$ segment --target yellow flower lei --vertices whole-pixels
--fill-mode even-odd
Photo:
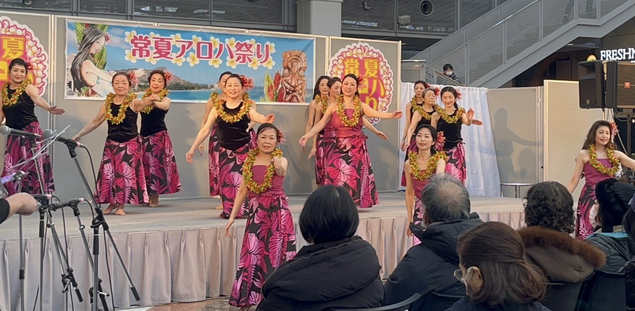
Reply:
[[[437,109],[437,113],[449,124],[453,124],[457,122],[462,116],[465,111],[462,107],[457,110],[456,110],[455,114],[452,118],[446,113],[444,109]]]
[[[218,100],[219,96],[220,96],[218,92],[212,92],[210,96],[210,99],[214,102],[216,102]]]
[[[111,105],[113,102],[116,95],[112,93],[109,93],[106,98],[105,105],[106,112],[105,113],[106,120],[110,122],[115,125],[121,124],[125,118],[127,109],[132,101],[137,98],[137,94],[128,94],[125,98],[124,102],[120,106],[117,116],[113,116],[112,113]]]
[[[324,97],[320,95],[316,95],[314,99],[317,102],[315,103],[319,103],[322,105],[322,109],[321,110],[323,115],[325,113],[328,108],[328,97]]]
[[[169,91],[165,88],[161,90],[161,91],[158,95],[161,101],[162,100],[169,94]],[[154,106],[153,105],[149,105],[142,110],[142,114],[143,113],[149,114],[154,108]],[[143,96],[142,99],[144,99],[152,95],[152,93],[151,89],[148,89]]]
[[[240,111],[235,115],[229,115],[225,110],[224,106],[223,104],[227,101],[217,101],[216,109],[219,117],[223,120],[228,123],[235,123],[241,120],[244,116],[244,115],[248,113],[250,108],[253,101],[249,100],[247,101],[243,101],[243,105]]]
[[[2,94],[1,92],[3,106],[8,107],[12,106],[16,104],[19,98],[24,92],[27,86],[31,84],[32,83],[31,79],[28,78],[23,80],[11,97],[10,98],[8,92],[10,84],[11,83],[6,83],[6,84],[2,89]]]
[[[243,171],[243,177],[245,184],[250,191],[256,194],[260,194],[268,190],[271,186],[272,181],[275,173],[275,168],[273,163],[268,165],[266,174],[264,180],[262,184],[258,184],[253,178],[253,173],[252,168],[255,161],[256,157],[261,151],[257,148],[253,148],[249,153],[247,157],[244,162]],[[272,157],[281,157],[283,153],[280,149],[276,148],[272,153]]]
[[[424,118],[426,120],[431,120],[432,114],[425,111],[423,107],[425,106],[422,103],[421,105],[417,103],[416,99],[416,95],[415,97],[413,97],[410,103],[415,111],[419,112],[423,119]],[[438,111],[436,103],[433,107],[434,111]]]
[[[416,180],[421,181],[429,180],[436,171],[437,164],[440,159],[447,160],[447,156],[444,151],[438,151],[432,156],[428,159],[427,167],[423,174],[420,169],[419,165],[417,161],[417,152],[409,152],[408,157],[410,162],[411,172],[412,177]]]
[[[342,122],[345,126],[352,127],[358,125],[360,117],[362,113],[362,105],[359,96],[355,96],[354,101],[354,110],[353,117],[349,120],[345,111],[345,107],[343,97],[344,96],[340,95],[337,101],[337,112]]]
[[[614,156],[614,150],[610,148],[606,148],[607,158],[608,156],[609,161],[612,166],[609,168],[600,163],[597,158],[597,154],[595,148],[595,144],[591,144],[589,148],[589,155],[590,157],[589,164],[600,173],[606,175],[613,177],[618,172],[620,163],[618,159]]]

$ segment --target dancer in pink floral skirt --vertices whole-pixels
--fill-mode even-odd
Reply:
[[[205,125],[200,130],[191,148],[186,154],[187,163],[192,163],[193,154],[195,150],[209,134],[214,125],[218,120],[219,156],[219,165],[220,169],[219,180],[223,205],[223,211],[220,217],[229,218],[239,186],[242,181],[242,173],[243,163],[249,151],[254,147],[252,137],[248,130],[250,121],[261,123],[272,123],[275,118],[273,114],[266,116],[259,113],[253,108],[251,100],[244,101],[242,97],[246,87],[251,80],[243,76],[231,74],[226,81],[225,88],[227,95],[227,100],[222,102],[211,110]],[[237,217],[243,216],[246,211],[246,206],[237,215]]]
[[[155,70],[150,73],[148,78],[150,86],[143,97],[145,108],[141,111],[142,121],[141,130],[144,172],[150,201],[149,202],[149,207],[157,207],[159,204],[159,195],[175,193],[181,191],[182,189],[171,140],[164,120],[172,102],[167,96],[169,92],[166,88],[171,76],[169,72],[167,73],[161,70]]]
[[[590,128],[583,146],[576,159],[576,166],[571,180],[567,188],[572,194],[577,187],[581,178],[584,177],[585,183],[579,197],[578,204],[575,234],[576,238],[584,240],[593,232],[593,227],[589,216],[592,206],[596,203],[595,189],[597,184],[602,181],[614,177],[620,169],[620,164],[631,169],[635,169],[635,161],[620,151],[615,150],[615,146],[613,139],[617,132],[617,127],[605,120],[598,120]]]
[[[98,176],[95,197],[97,203],[110,203],[104,211],[105,214],[109,214],[116,208],[116,215],[125,215],[124,204],[140,204],[148,201],[143,162],[143,152],[141,148],[141,142],[137,126],[138,112],[144,109],[149,101],[144,101],[137,99],[135,94],[129,94],[133,80],[127,73],[119,72],[113,76],[112,83],[115,94],[111,93],[107,95],[105,103],[100,109],[95,118],[72,138],[77,142],[84,136],[92,132],[106,120],[108,125],[108,132]]]
[[[330,122],[332,129],[324,133],[323,149],[325,154],[324,163],[325,174],[324,184],[331,184],[345,187],[349,192],[357,205],[362,208],[367,208],[371,207],[379,202],[371,163],[366,144],[367,137],[362,130],[364,117],[375,118],[400,118],[402,113],[398,111],[391,113],[378,112],[365,103],[360,102],[358,90],[359,80],[354,74],[347,74],[342,81],[342,90],[343,96],[339,97],[337,103],[329,106],[321,120],[306,134],[300,140],[300,145],[305,146],[308,139],[314,136]]]
[[[460,94],[452,87],[444,87],[440,93],[443,104],[443,107],[438,109],[432,116],[431,125],[436,128],[442,138],[444,138],[443,149],[448,157],[446,168],[446,173],[453,175],[465,183],[467,176],[467,172],[465,164],[465,150],[463,140],[461,136],[461,129],[462,125],[482,125],[481,120],[473,119],[475,112],[471,109],[466,112],[463,108],[459,108],[456,102],[460,98]]]
[[[218,147],[217,124],[215,124],[210,133],[208,150],[209,158],[209,178],[210,196],[220,196],[219,173],[220,175],[219,162],[219,157],[218,159],[219,152]],[[201,128],[204,126],[211,110],[219,104],[219,102],[226,100],[225,87],[226,80],[232,74],[228,70],[220,74],[218,85],[222,93],[213,92],[207,102],[205,111],[203,117]],[[202,143],[199,147],[199,154],[203,156],[204,148]],[[215,208],[217,209],[222,209],[222,201],[221,204]]]
[[[28,76],[29,66],[22,58],[16,58],[9,63],[9,81],[2,86],[0,97],[0,124],[5,121],[8,127],[15,129],[42,135],[42,131],[34,110],[36,105],[52,114],[63,114],[64,110],[48,104],[45,100],[40,97],[37,89]],[[16,168],[15,165],[34,156],[31,149],[31,140],[23,136],[12,135],[7,137],[2,177],[12,174],[17,168],[28,173],[22,180],[21,189],[17,183],[12,182],[5,184],[8,194],[15,194],[19,190],[33,194],[42,194],[42,188],[45,193],[50,194],[55,190],[51,165],[48,151],[45,151],[43,156],[34,162],[29,163],[22,167]],[[39,174],[41,174],[44,187],[40,186]]]
[[[422,224],[423,216],[422,191],[429,181],[434,175],[444,173],[447,158],[442,150],[437,152],[435,146],[437,139],[437,134],[435,129],[429,124],[421,124],[415,131],[416,152],[409,150],[404,168],[404,172],[406,176],[406,194],[405,192],[408,222],[417,225]],[[417,237],[414,237],[414,244],[416,245],[421,243]],[[413,236],[409,227],[406,234]]]
[[[230,236],[229,231],[236,217],[241,210],[241,202],[247,199],[248,215],[238,268],[228,304],[247,310],[252,306],[259,304],[263,298],[262,287],[268,276],[283,263],[293,258],[296,250],[294,223],[291,212],[288,207],[288,200],[283,188],[284,177],[287,172],[288,162],[276,145],[282,141],[282,134],[273,124],[265,123],[258,128],[257,137],[257,148],[251,150],[244,162],[243,171],[243,178],[235,200],[231,215],[225,228],[226,236]]]

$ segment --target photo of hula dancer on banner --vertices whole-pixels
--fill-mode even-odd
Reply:
[[[263,36],[259,35],[240,35],[195,31],[186,31],[105,24],[92,24],[83,22],[67,21],[66,56],[66,85],[65,98],[81,99],[86,98],[104,99],[112,90],[111,79],[116,71],[134,72],[140,84],[133,91],[141,94],[149,87],[147,76],[153,69],[161,69],[172,73],[172,79],[167,85],[172,101],[207,101],[211,92],[220,91],[217,78],[221,73],[227,71],[252,78],[255,86],[250,92],[250,97],[257,102],[272,102],[296,104],[308,104],[311,100],[314,77],[314,40]]]

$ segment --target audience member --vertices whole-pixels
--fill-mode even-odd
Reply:
[[[632,257],[625,265],[623,268],[626,278],[626,299],[627,307],[631,308],[635,308],[635,257]],[[631,239],[635,239],[635,195],[631,200],[630,207],[626,213],[623,220],[623,228],[625,232],[629,235]]]
[[[29,215],[37,210],[37,201],[30,195],[26,193],[17,193],[6,198],[0,199],[0,224],[10,217],[14,214],[17,213],[21,215]]]
[[[423,310],[428,299],[432,299],[429,294],[433,292],[455,295],[462,295],[466,292],[463,284],[452,276],[453,271],[457,269],[459,264],[459,259],[456,249],[456,243],[460,234],[483,223],[476,213],[470,216],[470,201],[468,192],[460,180],[451,175],[443,174],[434,176],[422,191],[422,200],[424,208],[423,224],[427,226],[425,231],[412,231],[422,243],[412,247],[401,261],[385,283],[384,306],[402,301],[419,292],[423,296],[411,306],[410,310]]]
[[[543,311],[550,310],[538,302],[545,294],[547,281],[537,268],[525,260],[525,248],[519,234],[507,225],[499,222],[488,222],[469,230],[459,237],[457,248],[460,260],[460,269],[455,271],[455,276],[465,284],[468,297],[462,299],[453,305],[450,311],[480,311],[490,310],[503,311],[510,310]]]
[[[315,191],[306,201],[299,218],[299,227],[305,240],[311,244],[302,248],[293,259],[280,266],[265,282],[263,290],[264,298],[257,310],[327,310],[333,308],[365,308],[381,306],[384,290],[379,274],[381,268],[375,249],[367,242],[355,235],[359,222],[358,211],[352,198],[345,188],[326,185]]]
[[[635,192],[635,186],[628,183],[620,182],[614,179],[608,179],[601,182],[596,185],[596,198],[598,205],[597,222],[600,224],[601,228],[586,239],[595,245],[603,251],[606,255],[607,265],[598,270],[606,272],[618,272],[635,254],[635,244],[633,241],[623,229],[622,222],[625,214],[629,208],[629,203]]]
[[[525,222],[528,227],[518,230],[526,249],[527,260],[540,268],[551,282],[577,283],[583,281],[593,273],[594,269],[599,268],[605,265],[606,257],[601,250],[588,242],[575,239],[570,235],[574,230],[575,222],[575,213],[573,207],[573,198],[565,186],[557,182],[550,181],[539,183],[528,189],[525,206]]]
[[[443,66],[443,71],[446,76],[460,84],[461,82],[458,77],[457,77],[453,71],[453,66],[450,64],[448,63]]]

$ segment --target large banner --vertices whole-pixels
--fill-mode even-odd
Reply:
[[[44,92],[48,82],[48,55],[41,43],[30,28],[15,21],[6,16],[0,16],[0,85],[4,85],[9,79],[9,65],[12,60],[16,58],[22,58],[30,64],[29,73],[28,75],[32,82],[37,88],[41,96]]]
[[[186,31],[105,24],[92,24],[83,22],[67,21],[66,56],[66,87],[65,98],[104,98],[112,91],[111,78],[116,71],[134,72],[139,83],[134,92],[144,92],[148,86],[148,74],[154,69],[168,70],[173,77],[168,85],[171,99],[177,101],[206,101],[212,91],[219,91],[218,81],[220,74],[226,71],[243,75],[253,79],[254,87],[249,93],[251,98],[259,102],[308,103],[311,99],[314,77],[314,39],[285,38],[254,35],[240,35],[195,31]]]
[[[392,100],[393,92],[393,71],[382,51],[366,43],[358,42],[346,46],[333,55],[329,63],[329,75],[342,78],[347,74],[354,74],[363,78],[364,82],[359,87],[360,99],[371,107],[382,112],[387,112]],[[369,119],[375,125],[380,119]]]

